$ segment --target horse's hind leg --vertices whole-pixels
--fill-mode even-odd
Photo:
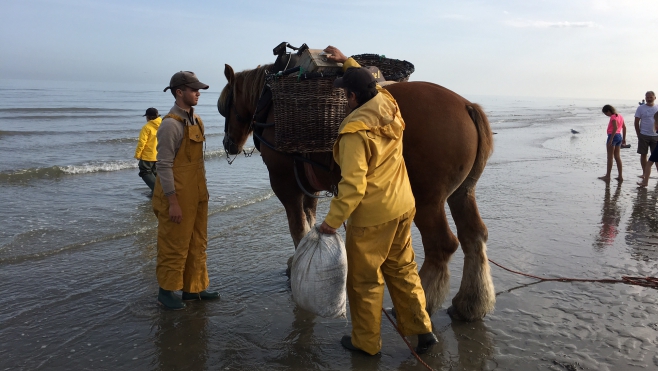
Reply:
[[[425,255],[425,260],[419,273],[426,298],[427,311],[431,315],[441,307],[449,291],[449,280],[450,276],[448,266],[451,257],[458,247],[459,242],[450,229],[447,220],[445,210],[445,198],[437,202],[417,202],[417,212],[414,222],[421,233]]]
[[[475,181],[470,184],[462,184],[448,199],[448,203],[457,228],[458,237],[464,253],[463,275],[459,291],[452,301],[452,305],[448,311],[452,318],[467,321],[479,320],[494,309],[495,299],[494,285],[491,278],[486,249],[486,243],[488,236],[487,229],[480,216],[475,199]]]

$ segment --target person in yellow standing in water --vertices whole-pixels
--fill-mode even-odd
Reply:
[[[157,262],[156,273],[159,285],[158,303],[167,309],[177,310],[185,308],[185,301],[219,299],[219,293],[207,291],[209,281],[206,263],[208,202],[208,194],[205,173],[203,148],[205,139],[204,127],[200,117],[193,112],[200,95],[199,89],[208,89],[209,86],[200,82],[194,73],[187,71],[180,71],[172,76],[168,87],[164,91],[170,89],[175,99],[175,105],[164,118],[157,134],[158,141],[157,154],[158,174],[152,201],[155,214],[158,219]],[[182,297],[178,297],[173,291],[182,290]]]
[[[136,148],[134,157],[138,160],[139,175],[146,184],[151,190],[150,196],[153,195],[157,173],[156,165],[157,157],[157,138],[156,134],[162,120],[156,108],[147,108],[145,115],[147,123],[143,126],[139,136],[138,143]]]
[[[411,226],[415,213],[415,204],[402,152],[402,138],[405,125],[398,106],[392,95],[378,86],[372,73],[334,47],[330,46],[323,50],[329,54],[328,59],[343,63],[344,76],[335,80],[334,86],[344,89],[351,112],[341,123],[338,136],[333,149],[333,155],[341,170],[342,179],[338,186],[338,195],[331,201],[329,213],[320,227],[320,233],[333,234],[347,219],[346,246],[348,265],[347,289],[352,323],[352,334],[343,336],[340,343],[349,350],[359,350],[371,355],[379,354],[381,347],[380,329],[385,281],[396,309],[399,328],[405,336],[418,335],[417,353],[425,353],[438,341],[432,330],[430,318],[426,310],[425,296],[418,273],[411,241]]]

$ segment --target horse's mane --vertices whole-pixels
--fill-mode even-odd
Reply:
[[[252,102],[255,104],[260,97],[265,81],[265,77],[266,73],[273,64],[268,64],[259,66],[257,68],[249,70],[245,70],[241,72],[235,73],[235,82],[232,86],[234,96],[237,94],[236,90],[240,90],[240,91],[248,102]],[[227,107],[226,107],[230,85],[226,85],[222,91],[219,98],[218,103],[221,112],[225,112]]]

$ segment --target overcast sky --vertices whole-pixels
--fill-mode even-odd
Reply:
[[[596,1],[560,0],[445,1],[415,0],[394,1],[322,0],[260,1],[238,0],[191,1],[93,0],[3,0],[0,6],[0,79],[38,79],[160,84],[164,89],[174,71],[192,70],[215,91],[226,83],[223,73],[225,62],[238,71],[273,62],[272,48],[283,40],[297,46],[305,42],[312,48],[322,48],[330,44],[341,48],[346,54],[375,53],[411,61],[417,67],[412,79],[435,82],[461,94],[593,98],[641,99],[646,90],[658,90],[658,9],[656,1],[600,0]]]

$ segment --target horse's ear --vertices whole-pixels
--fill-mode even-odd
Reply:
[[[226,78],[227,78],[228,84],[232,84],[234,79],[235,75],[234,71],[230,65],[226,64],[225,65],[225,69],[224,73]]]

